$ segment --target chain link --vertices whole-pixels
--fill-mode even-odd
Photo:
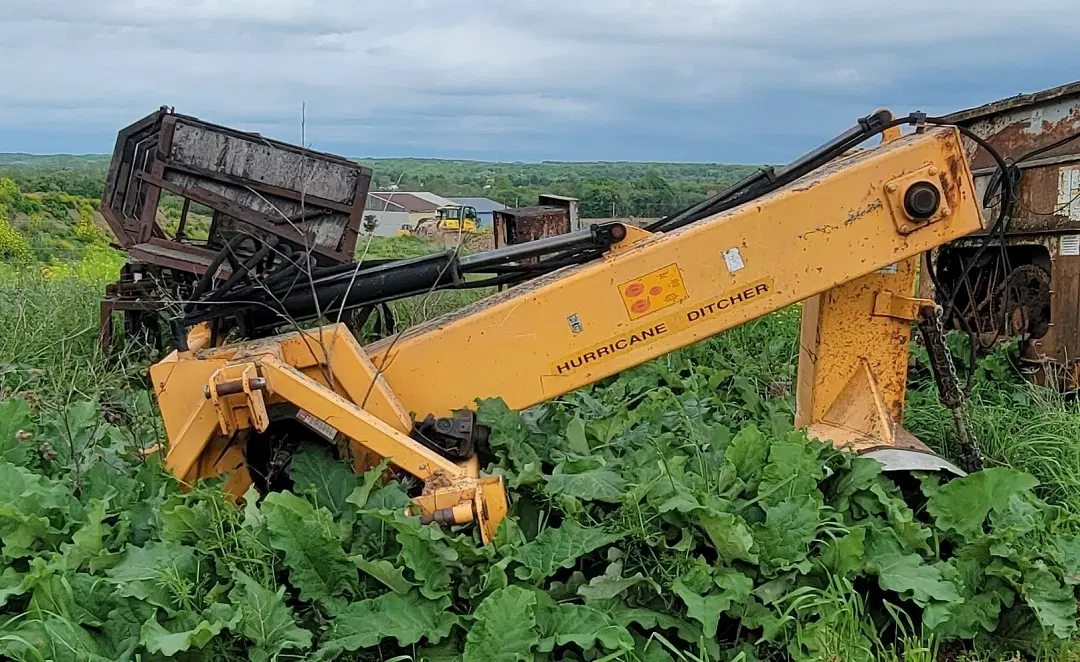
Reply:
[[[959,449],[959,461],[963,469],[969,472],[976,471],[982,468],[984,458],[971,428],[967,399],[960,382],[953,356],[947,345],[943,310],[940,304],[923,310],[923,319],[933,324],[933,332],[920,325],[929,354],[941,403],[951,410],[956,430]]]

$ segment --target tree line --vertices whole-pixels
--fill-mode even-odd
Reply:
[[[485,197],[512,207],[536,204],[538,194],[545,193],[571,196],[580,199],[582,216],[587,218],[620,217],[660,217],[703,199],[713,190],[731,184],[754,171],[757,166],[688,163],[578,162],[505,163],[427,159],[357,159],[373,170],[372,190],[427,191],[448,197]],[[106,156],[41,156],[18,154],[0,154],[0,175],[14,181],[22,191],[62,193],[100,199],[110,159]]]

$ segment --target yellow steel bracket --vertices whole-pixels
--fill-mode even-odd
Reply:
[[[490,542],[509,507],[501,476],[480,477],[476,459],[458,465],[410,438],[411,417],[382,380],[379,373],[344,325],[333,325],[311,332],[292,334],[172,357],[174,378],[177,368],[203,363],[212,368],[202,389],[171,382],[164,372],[167,363],[155,367],[155,373],[164,374],[167,381],[155,384],[167,426],[178,430],[166,459],[166,466],[183,480],[192,481],[230,471],[226,490],[239,497],[252,483],[236,438],[247,430],[265,431],[271,426],[268,406],[286,402],[294,404],[306,416],[346,438],[357,470],[363,470],[387,457],[394,466],[424,481],[422,493],[414,499],[412,510],[426,522],[449,524],[477,523],[484,541]],[[215,426],[205,424],[206,404],[214,413]],[[175,417],[186,414],[192,418],[186,424],[176,425]],[[215,367],[214,363],[223,359],[229,361]]]
[[[622,240],[610,246],[608,251],[605,255],[609,257],[620,254],[629,250],[645,240],[655,237],[657,234],[629,224],[624,224],[626,235]]]
[[[915,291],[917,258],[912,257],[879,271],[837,286],[804,302],[798,378],[796,425],[807,429],[809,435],[876,458],[889,470],[947,470],[960,473],[955,467],[933,454],[929,448],[903,427],[904,398],[906,386],[911,322],[917,318],[921,308],[934,302],[896,293]]]
[[[900,320],[911,322],[919,319],[921,311],[927,307],[932,307],[937,304],[932,300],[898,295],[888,290],[878,291],[875,297],[873,315],[877,316],[894,318]]]

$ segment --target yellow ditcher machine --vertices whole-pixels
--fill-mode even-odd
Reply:
[[[334,446],[361,471],[384,459],[423,482],[412,509],[427,522],[478,524],[484,541],[491,541],[509,506],[500,476],[482,476],[476,452],[489,434],[470,409],[477,399],[499,397],[520,411],[798,302],[804,302],[796,422],[816,437],[877,458],[890,469],[956,470],[901,427],[912,322],[921,321],[933,356],[943,353],[941,307],[914,297],[918,255],[984,227],[959,129],[919,113],[899,119],[879,110],[842,135],[783,168],[766,169],[699,204],[642,228],[611,222],[574,233],[466,256],[450,252],[412,259],[337,266],[303,273],[287,258],[270,269],[233,276],[189,304],[175,323],[177,349],[150,370],[169,440],[165,465],[184,482],[226,473],[226,490],[239,495],[254,483],[260,490],[272,490],[298,439],[320,439]],[[340,319],[343,311],[364,314],[388,301],[438,290],[510,284],[510,288],[455,313],[364,346],[340,322],[301,330],[303,322]],[[855,149],[877,135],[882,144]],[[940,385],[950,380],[935,367]],[[902,136],[903,124],[917,127]]]

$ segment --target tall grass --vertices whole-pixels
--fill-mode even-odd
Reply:
[[[80,262],[36,268],[0,267],[0,391],[28,393],[31,399],[42,398],[60,404],[79,399],[90,399],[102,392],[122,387],[131,374],[131,363],[124,354],[108,358],[99,350],[98,335],[100,302],[105,290],[105,284],[115,278],[122,260],[118,253],[111,251],[89,255]]]
[[[1039,479],[1041,497],[1080,513],[1080,404],[1074,395],[1024,383],[1016,366],[1014,349],[1006,348],[982,360],[976,385],[969,402],[969,409],[972,431],[985,457],[985,466],[1006,466],[1025,471]],[[910,431],[940,453],[949,455],[956,430],[951,415],[937,400],[937,393],[932,384],[921,383],[915,388],[909,389],[905,425]]]

